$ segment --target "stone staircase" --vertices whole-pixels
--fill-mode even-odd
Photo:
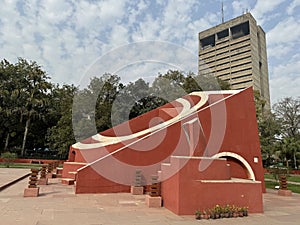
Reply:
[[[79,169],[86,165],[88,163],[78,162],[65,162],[63,166],[62,177],[62,181],[61,179],[62,184],[71,185],[75,184],[76,181],[77,171]]]

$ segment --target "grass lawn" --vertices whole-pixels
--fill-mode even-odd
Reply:
[[[41,164],[34,164],[18,163],[11,163],[9,166],[9,168],[20,168],[24,169],[29,168],[27,169],[34,168],[40,168],[41,166]],[[0,168],[7,168],[6,164],[4,163],[0,163]]]
[[[300,175],[292,175],[288,177],[288,181],[297,182],[299,182],[300,184]]]
[[[297,182],[299,182],[300,184],[300,175],[289,175],[287,178],[288,181]],[[274,174],[264,174],[264,177],[268,179],[275,179],[273,175]]]
[[[300,185],[288,184],[288,189],[295,193],[296,193],[300,194]],[[265,181],[265,184],[266,188],[273,189],[274,189],[275,185],[276,186],[280,184],[278,182],[270,181]]]

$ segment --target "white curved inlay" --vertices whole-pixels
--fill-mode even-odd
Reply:
[[[188,115],[194,112],[206,103],[208,99],[208,95],[204,92],[194,92],[189,95],[199,96],[200,97],[200,101],[192,107],[191,106],[190,102],[182,98],[177,99],[176,101],[180,103],[183,107],[181,111],[178,115],[174,117],[169,120],[157,125],[138,132],[129,135],[119,136],[114,137],[101,135],[102,134],[97,134],[91,137],[95,140],[99,142],[97,143],[86,144],[79,142],[75,143],[75,144],[71,146],[78,149],[88,149],[101,147],[109,145],[139,137],[167,127],[167,126],[176,122]]]
[[[246,168],[248,172],[250,177],[249,178],[254,181],[255,181],[255,176],[253,171],[250,165],[243,157],[238,154],[231,152],[222,152],[218,153],[211,157],[213,158],[230,157],[234,158],[240,161]]]

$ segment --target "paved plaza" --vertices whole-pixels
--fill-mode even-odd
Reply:
[[[11,225],[78,225],[152,225],[163,225],[216,224],[253,224],[275,225],[279,224],[290,225],[300,224],[300,195],[294,193],[292,197],[278,196],[275,191],[269,190],[264,195],[264,214],[252,214],[248,217],[211,220],[195,220],[193,216],[178,216],[164,208],[149,208],[145,205],[144,196],[134,196],[128,193],[112,194],[87,194],[75,195],[73,186],[62,185],[59,178],[49,180],[49,185],[40,187],[40,196],[23,198],[23,192],[28,183],[28,178],[26,178],[0,192],[0,224]],[[27,174],[29,170],[0,169],[0,186],[20,176]]]

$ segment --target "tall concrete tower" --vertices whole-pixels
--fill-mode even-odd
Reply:
[[[212,74],[217,77],[230,83],[232,89],[242,89],[251,86],[256,90],[258,90],[263,98],[266,102],[264,109],[269,111],[270,107],[269,80],[268,77],[268,69],[265,33],[261,27],[257,25],[256,21],[249,12],[238,17],[201,32],[199,34],[199,74]]]

